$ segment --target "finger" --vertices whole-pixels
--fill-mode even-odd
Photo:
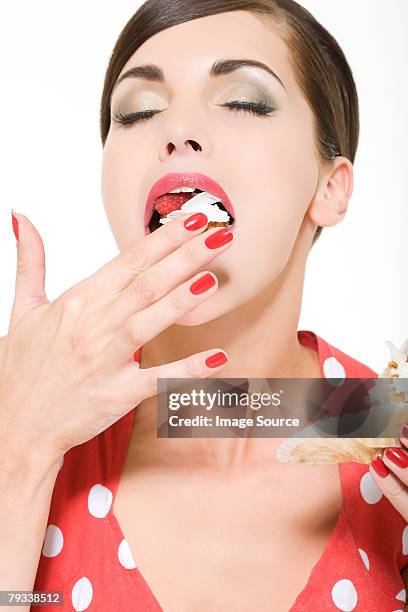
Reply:
[[[49,302],[45,293],[45,255],[43,241],[38,231],[25,215],[12,211],[16,221],[18,229],[16,274],[14,303],[10,323],[10,328],[17,324],[21,317],[30,310],[42,304]]]
[[[119,330],[129,317],[154,303],[176,287],[195,272],[199,271],[211,261],[229,247],[232,241],[232,232],[227,231],[225,237],[228,241],[216,248],[209,248],[206,244],[207,238],[224,230],[217,227],[192,239],[175,251],[153,265],[147,270],[138,275],[136,279],[109,304],[102,309],[97,334],[100,338],[112,337]],[[162,310],[156,314],[165,321],[165,312],[162,305]],[[95,328],[95,317],[93,325]]]
[[[129,406],[134,406],[144,399],[153,396],[157,394],[157,378],[202,378],[213,376],[228,362],[228,357],[224,350],[218,348],[214,348],[191,355],[186,358],[168,363],[144,369],[139,369],[135,363],[129,363],[117,373],[113,380],[114,388],[118,390],[120,397],[119,406],[122,402]]]
[[[407,449],[402,448],[398,447],[388,447],[382,454],[382,458],[384,463],[390,471],[394,474],[400,479],[402,483],[408,487],[408,454]]]
[[[372,476],[379,488],[405,520],[408,520],[408,487],[401,481],[399,477],[390,470],[381,457],[377,457],[369,466],[369,470]]]
[[[153,264],[161,259],[184,243],[205,230],[209,221],[204,213],[185,214],[183,213],[164,224],[156,230],[140,239],[123,250],[119,255],[99,269],[96,273],[83,280],[80,284],[90,285],[91,298],[95,300],[99,297],[119,293],[141,272],[147,269]],[[187,229],[195,226],[190,223],[187,228],[184,224],[192,217],[202,225],[197,229]]]
[[[193,309],[199,304],[215,293],[218,287],[217,277],[212,273],[208,271],[197,274],[187,281],[178,286],[159,300],[127,319],[101,353],[98,368],[106,373],[114,371],[128,363],[133,357],[136,350],[179,319],[182,316]],[[200,288],[205,290],[197,293]]]
[[[401,443],[404,447],[408,447],[408,426],[406,425],[404,425],[401,429],[399,439]]]

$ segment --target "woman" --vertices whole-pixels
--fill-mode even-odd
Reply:
[[[272,611],[402,609],[405,596],[401,572],[407,564],[404,531],[408,514],[394,507],[382,481],[391,481],[381,458],[371,467],[355,463],[321,466],[281,465],[274,458],[278,439],[197,438],[180,440],[156,437],[157,377],[369,377],[377,374],[309,330],[297,331],[307,254],[322,230],[343,220],[352,194],[354,160],[358,138],[358,100],[351,71],[337,42],[305,9],[290,0],[248,2],[241,0],[149,0],[129,20],[116,43],[106,74],[101,106],[101,133],[103,146],[102,193],[107,215],[121,254],[50,304],[44,293],[44,249],[38,232],[23,214],[12,217],[18,243],[16,294],[8,336],[3,339],[0,402],[2,421],[2,502],[8,528],[2,530],[1,589],[61,590],[64,594],[63,610]],[[233,212],[232,228],[207,227],[205,214],[181,215],[154,228],[150,222],[152,200],[175,186],[222,191]]]

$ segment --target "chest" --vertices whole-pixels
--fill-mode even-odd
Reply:
[[[291,479],[271,482],[267,474],[232,482],[202,474],[182,472],[171,474],[158,471],[123,474],[114,502],[113,511],[133,554],[137,567],[165,612],[215,612],[227,610],[245,612],[249,610],[287,612],[306,585],[311,570],[319,560],[336,524],[342,503],[340,480],[332,472],[338,466],[325,466],[326,470],[315,467],[320,475],[309,472],[299,479],[293,474]]]

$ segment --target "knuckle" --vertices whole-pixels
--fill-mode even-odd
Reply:
[[[84,299],[89,299],[92,294],[99,289],[96,279],[94,275],[91,275],[86,278],[80,281],[75,285],[74,290],[77,295],[82,295]]]
[[[121,257],[123,262],[127,269],[129,269],[133,272],[138,272],[142,271],[147,268],[148,263],[148,259],[146,254],[143,248],[138,244],[132,245],[127,248],[121,253]]]
[[[140,320],[136,317],[131,317],[126,320],[125,326],[125,330],[132,343],[136,345],[144,344],[145,340],[145,332],[141,325]]]
[[[202,262],[200,262],[200,257],[197,249],[195,244],[190,240],[190,241],[185,244],[184,249],[184,255],[188,262],[194,266],[195,266]]]
[[[180,245],[180,240],[179,227],[177,223],[172,223],[171,221],[164,224],[162,231],[160,232],[160,236],[168,246],[169,245],[174,248]]]
[[[170,305],[171,309],[177,312],[184,312],[188,306],[184,292],[182,294],[180,290],[176,290],[171,292],[169,296]]]
[[[25,261],[23,259],[22,261],[18,260],[16,264],[16,272],[17,276],[23,276],[29,269],[29,267]]]
[[[157,394],[157,379],[160,375],[159,371],[156,371],[152,372],[147,372],[145,375],[144,388],[147,395],[149,397]]]
[[[192,378],[199,378],[204,377],[205,373],[203,369],[198,363],[196,359],[189,358],[191,359],[187,359],[186,366],[186,371],[188,376]]]
[[[131,287],[133,291],[138,297],[142,299],[142,302],[146,302],[148,303],[154,300],[158,294],[158,283],[154,278],[152,274],[142,274],[132,283]]]
[[[76,318],[83,310],[84,306],[82,296],[78,292],[74,292],[67,293],[61,301],[60,299],[60,305],[63,315],[72,318]]]
[[[33,263],[22,259],[18,259],[16,265],[16,272],[18,276],[23,275],[27,273],[31,274],[35,271],[39,271],[41,273],[45,273],[45,264],[40,262],[41,263]]]
[[[397,503],[402,497],[404,493],[405,495],[405,491],[402,486],[397,483],[394,483],[394,486],[392,486],[385,492],[384,493],[391,503]]]

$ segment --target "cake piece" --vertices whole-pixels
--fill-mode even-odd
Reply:
[[[351,461],[368,464],[383,452],[385,448],[392,446],[403,447],[398,438],[393,435],[404,424],[408,422],[408,337],[399,350],[391,341],[385,341],[391,352],[391,359],[378,379],[373,379],[374,383],[381,378],[381,385],[374,385],[368,392],[371,405],[378,404],[376,410],[387,411],[391,414],[388,424],[382,432],[382,436],[375,438],[328,438],[316,437],[310,438],[304,437],[304,429],[301,437],[291,437],[277,447],[276,452],[276,458],[283,463],[292,462],[314,464],[339,463]]]
[[[227,211],[220,207],[221,203],[219,199],[208,192],[204,191],[199,192],[175,193],[166,194],[159,199],[154,208],[161,214],[159,223],[163,224],[180,214],[200,212],[206,214],[208,221],[208,227],[228,227],[231,223],[231,218]]]

